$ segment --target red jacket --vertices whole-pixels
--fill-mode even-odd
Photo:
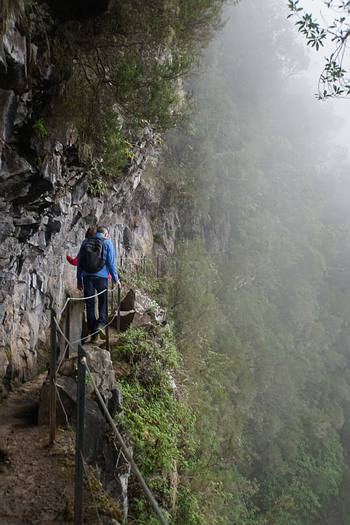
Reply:
[[[75,257],[74,258],[69,255],[66,255],[66,258],[69,263],[74,266],[77,266],[78,258],[77,256]]]

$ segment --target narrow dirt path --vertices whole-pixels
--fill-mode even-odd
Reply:
[[[73,519],[74,497],[74,438],[70,432],[58,429],[57,442],[53,448],[48,448],[48,427],[36,425],[38,403],[41,387],[46,375],[41,375],[12,392],[6,400],[0,404],[0,525],[56,525],[60,523],[72,523]],[[99,523],[91,501],[91,495],[86,492],[85,497],[86,504],[85,523],[94,524]]]

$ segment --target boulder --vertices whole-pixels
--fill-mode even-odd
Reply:
[[[76,419],[76,390],[77,388],[75,380],[72,378],[63,376],[58,378],[56,382],[57,386],[57,406],[56,415],[57,425],[66,427],[67,423],[73,425]],[[49,425],[49,390],[50,392],[49,378],[47,378],[44,383],[40,395],[38,417],[38,425]]]
[[[114,390],[117,390],[117,385],[111,357],[110,352],[97,346],[89,345],[84,348],[89,369],[99,391],[107,403],[112,398]],[[94,393],[93,385],[89,382],[86,386],[86,390],[87,394],[93,397]]]
[[[130,311],[134,309],[135,301],[135,295],[136,297],[134,290],[130,289],[126,295],[121,301],[120,306],[121,311],[126,311],[124,312]]]
[[[155,301],[151,299],[147,296],[136,290],[135,297],[135,303],[134,308],[136,312],[134,323],[140,325],[149,324],[148,317],[150,318],[152,323],[154,321],[159,324],[163,324],[166,319],[166,314],[165,310],[160,307]],[[146,323],[143,322],[143,319],[147,319]]]
[[[157,303],[146,295],[137,290],[130,289],[121,302],[120,308],[121,310],[121,314],[120,325],[121,331],[126,331],[130,326],[137,327],[150,325],[155,322],[162,325],[166,320],[166,311],[160,307]],[[112,323],[113,328],[117,328],[117,318],[115,318]]]

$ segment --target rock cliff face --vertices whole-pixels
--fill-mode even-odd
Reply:
[[[68,125],[54,128],[47,123],[50,133],[40,133],[40,123],[35,124],[33,114],[37,104],[44,104],[48,93],[52,88],[53,68],[47,52],[32,44],[12,14],[0,39],[0,222],[0,384],[3,391],[9,388],[13,380],[24,380],[37,371],[37,348],[48,344],[49,307],[60,308],[68,292],[75,294],[75,270],[64,260],[67,253],[76,255],[88,225],[101,223],[109,226],[119,259],[131,261],[142,255],[151,256],[160,251],[171,253],[178,221],[176,209],[166,204],[166,191],[155,181],[159,152],[152,130],[146,126],[133,147],[133,159],[114,182],[109,184],[103,197],[92,197],[88,192],[89,183],[86,166],[78,160],[79,138]],[[162,235],[162,244],[154,244],[154,234]]]

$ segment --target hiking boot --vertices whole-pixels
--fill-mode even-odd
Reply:
[[[100,338],[105,340],[106,338],[106,330],[104,326],[102,325],[98,325],[98,334]]]
[[[90,336],[89,342],[92,343],[97,343],[99,339],[99,333],[97,332]]]

